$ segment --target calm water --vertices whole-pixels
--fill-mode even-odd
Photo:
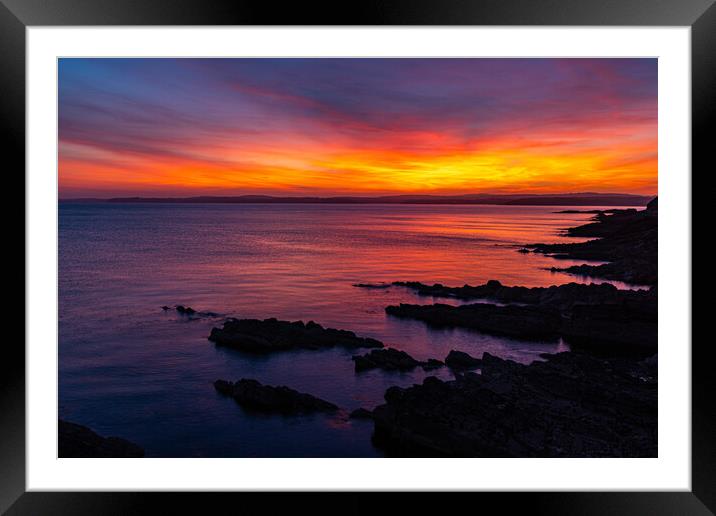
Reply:
[[[384,313],[384,306],[401,302],[432,303],[404,289],[370,290],[351,287],[351,283],[409,280],[455,285],[478,284],[495,278],[509,285],[543,286],[590,279],[549,272],[544,268],[582,263],[516,252],[516,244],[561,241],[560,230],[588,220],[588,214],[556,214],[557,207],[365,205],[250,205],[60,204],[59,215],[59,416],[91,427],[101,434],[125,437],[143,446],[148,456],[261,456],[381,456],[369,441],[373,423],[332,416],[287,417],[246,413],[232,400],[216,394],[211,383],[218,378],[235,380],[244,376],[314,394],[348,410],[377,406],[388,386],[418,384],[427,375],[420,369],[410,373],[367,372],[355,374],[349,350],[301,351],[258,357],[216,347],[205,338],[225,316],[311,320],[382,340],[386,345],[404,350],[419,359],[444,358],[450,349],[459,349],[480,357],[483,351],[527,363],[542,353],[567,349],[567,343],[528,343],[457,330],[433,330],[421,323],[391,318]],[[176,303],[223,314],[215,319],[189,320],[159,307]],[[450,379],[448,369],[428,373]]]

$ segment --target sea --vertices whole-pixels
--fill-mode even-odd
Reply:
[[[391,372],[377,370],[355,373],[351,356],[368,350],[331,349],[254,355],[213,345],[206,337],[228,317],[311,321],[378,339],[419,359],[444,358],[452,348],[479,357],[485,352],[526,364],[540,359],[539,354],[569,350],[569,342],[527,342],[456,329],[434,329],[421,322],[388,317],[385,306],[401,303],[460,303],[453,299],[422,297],[405,288],[366,289],[353,284],[412,281],[453,286],[478,285],[494,278],[506,285],[540,286],[607,281],[548,270],[583,263],[516,251],[526,243],[580,241],[563,235],[564,229],[587,222],[592,215],[583,213],[557,213],[570,207],[467,205],[78,203],[62,202],[59,206],[59,388],[58,413],[61,418],[90,427],[100,435],[123,437],[143,447],[147,457],[370,457],[384,455],[371,441],[372,421],[347,418],[351,410],[381,405],[386,388],[421,383],[429,374],[449,381],[453,374],[446,368],[431,371]],[[246,411],[233,400],[219,395],[211,384],[218,379],[234,380],[250,377],[268,385],[285,385],[334,403],[343,409],[334,415],[285,416]],[[161,307],[181,304],[216,316],[189,318]],[[613,281],[620,288],[640,288]]]

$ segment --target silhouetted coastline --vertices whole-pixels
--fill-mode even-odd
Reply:
[[[144,451],[141,447],[125,439],[116,437],[102,437],[88,427],[59,419],[58,424],[58,458],[100,458],[123,457],[144,457]]]
[[[570,352],[543,356],[547,361],[523,365],[484,353],[480,363],[480,374],[468,373],[446,382],[430,377],[409,389],[389,388],[385,396],[386,403],[373,410],[374,442],[393,456],[571,457],[657,457],[657,262],[656,258],[657,202],[655,198],[644,211],[616,210],[610,215],[598,212],[595,223],[569,229],[569,235],[601,237],[584,244],[530,245],[540,252],[556,251],[575,257],[594,256],[616,260],[603,266],[585,266],[596,276],[609,267],[606,276],[618,275],[620,279],[645,278],[652,285],[648,292],[621,291],[602,285],[567,285],[545,288],[504,287],[496,281],[477,287],[450,288],[439,285],[428,286],[415,282],[395,282],[424,294],[465,298],[482,297],[527,303],[528,307],[486,305],[406,305],[385,308],[389,314],[415,318],[430,324],[473,327],[481,331],[506,332],[525,338],[564,336],[573,348]],[[525,317],[520,317],[519,310],[526,310]]]
[[[153,197],[69,198],[61,199],[60,202],[73,203],[127,203],[230,204],[427,204],[469,205],[471,204],[498,205],[571,206],[645,206],[652,197],[641,195],[584,192],[584,193],[552,194],[478,194],[456,195],[396,195],[374,196],[332,196],[328,197],[310,196],[280,196],[258,195],[219,196],[165,197]]]

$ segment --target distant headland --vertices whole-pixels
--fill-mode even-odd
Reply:
[[[157,197],[72,198],[59,199],[61,203],[71,202],[76,203],[176,203],[199,204],[203,203],[220,204],[404,204],[491,205],[584,206],[645,206],[655,196],[651,195],[642,195],[586,192],[586,193],[548,194],[477,194],[455,195],[396,195],[374,196],[332,196],[328,197],[308,196],[293,197],[289,196],[253,195],[227,196]]]

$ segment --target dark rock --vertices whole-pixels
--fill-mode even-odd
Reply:
[[[434,326],[443,327],[462,327],[477,330],[488,334],[499,335],[521,339],[534,340],[557,340],[561,319],[558,313],[552,310],[528,306],[498,306],[490,304],[478,303],[458,306],[454,306],[442,304],[424,305],[401,304],[386,307],[386,313],[397,317],[417,319]]]
[[[373,416],[372,412],[366,409],[361,407],[352,411],[349,416],[350,418],[357,419],[371,419],[374,417]]]
[[[179,314],[185,317],[190,320],[194,320],[201,317],[206,317],[211,318],[218,317],[220,314],[210,311],[198,311],[189,306],[179,305],[175,305],[174,310]],[[168,311],[172,309],[171,307],[165,305],[161,307],[164,312]]]
[[[284,386],[268,386],[252,379],[241,379],[234,383],[220,379],[214,382],[215,389],[223,395],[232,397],[236,402],[245,407],[251,409],[270,412],[278,412],[286,414],[292,414],[318,412],[332,412],[338,410],[338,406],[308,394],[299,392]]]
[[[474,357],[464,352],[456,350],[451,350],[445,360],[445,364],[452,369],[473,369],[481,366],[482,360]]]
[[[423,367],[425,370],[434,369],[443,365],[439,360],[431,359],[425,362],[418,361],[405,352],[392,348],[373,350],[365,355],[358,355],[351,357],[355,364],[355,371],[361,371],[378,368],[390,371],[396,370],[403,371],[411,370],[419,366]]]
[[[436,359],[431,358],[426,361],[422,363],[421,362],[421,367],[426,371],[433,370],[445,366],[445,363],[441,361]]]
[[[521,287],[511,287],[515,296],[519,292],[523,300],[538,293],[540,302],[524,306],[498,306],[480,303],[455,306],[440,304],[387,306],[386,312],[394,316],[417,319],[434,326],[461,327],[472,329],[488,334],[499,335],[528,340],[555,340],[561,336],[574,349],[583,349],[602,354],[617,354],[645,356],[656,352],[658,343],[657,326],[658,314],[657,291],[654,287],[647,291],[618,290],[610,284],[594,285],[581,285],[572,283],[563,286],[537,289],[525,289]]]
[[[563,272],[577,276],[589,277],[620,281],[636,285],[655,285],[658,281],[658,273],[651,263],[637,257],[633,259],[626,258],[617,261],[598,265],[583,264],[566,267],[551,267],[549,270],[553,272]]]
[[[559,214],[598,214],[603,212],[601,211],[614,211],[612,210],[583,210],[569,209],[567,210],[563,210],[554,212],[554,213]]]
[[[134,443],[118,437],[102,437],[87,427],[62,420],[58,420],[58,456],[62,458],[80,458],[99,457],[104,458],[127,457],[144,457],[144,450]]]
[[[373,289],[386,289],[390,287],[392,285],[389,283],[379,283],[375,284],[363,283],[357,283],[352,285],[352,286],[360,288]]]
[[[583,305],[573,307],[570,317],[563,320],[561,333],[572,349],[583,349],[602,354],[630,354],[646,356],[656,352],[658,343],[657,307],[655,302],[652,307],[626,303],[619,305]]]
[[[658,280],[657,260],[658,244],[658,236],[656,198],[651,207],[640,211],[631,209],[597,213],[596,221],[585,225],[569,228],[566,232],[567,236],[596,238],[582,243],[533,244],[523,247],[558,258],[593,260],[610,262],[605,265],[584,265],[555,270],[598,277],[638,284],[655,285]]]
[[[392,348],[384,348],[386,349],[373,350],[365,355],[353,356],[352,359],[355,363],[355,370],[359,371],[377,368],[388,370],[410,370],[421,364],[415,359],[405,352]]]
[[[289,322],[273,318],[265,320],[249,319],[230,319],[225,322],[222,328],[213,328],[208,338],[218,345],[231,347],[250,352],[264,353],[296,349],[317,349],[338,346],[350,348],[382,348],[383,344],[379,341],[371,338],[358,337],[351,331],[326,328],[312,321],[305,324],[301,321]]]
[[[179,313],[185,315],[192,315],[196,314],[196,312],[193,308],[186,306],[188,307],[186,307],[182,305],[176,305],[175,310]]]
[[[655,354],[643,360],[643,364],[648,367],[650,367],[656,370],[658,363],[658,354]]]
[[[401,400],[406,389],[396,386],[390,386],[386,391],[384,395],[385,400],[389,402],[389,403],[393,402],[397,402]]]
[[[657,457],[657,383],[655,365],[624,359],[600,359],[589,355],[568,352],[551,355],[546,361],[523,365],[484,353],[480,374],[467,373],[447,382],[429,376],[422,384],[405,389],[392,387],[385,392],[386,403],[374,409],[374,443],[392,455],[407,456],[502,457]]]
[[[565,310],[576,304],[598,304],[602,303],[617,304],[627,299],[645,299],[646,295],[645,291],[621,290],[608,283],[594,284],[586,284],[570,283],[557,286],[528,288],[521,286],[506,286],[495,280],[489,280],[486,284],[475,286],[465,285],[461,287],[450,287],[439,284],[430,286],[417,282],[395,282],[394,284],[415,290],[420,295],[438,297],[455,298],[464,300],[479,299],[489,299],[504,303],[515,303],[549,305],[561,310]]]

